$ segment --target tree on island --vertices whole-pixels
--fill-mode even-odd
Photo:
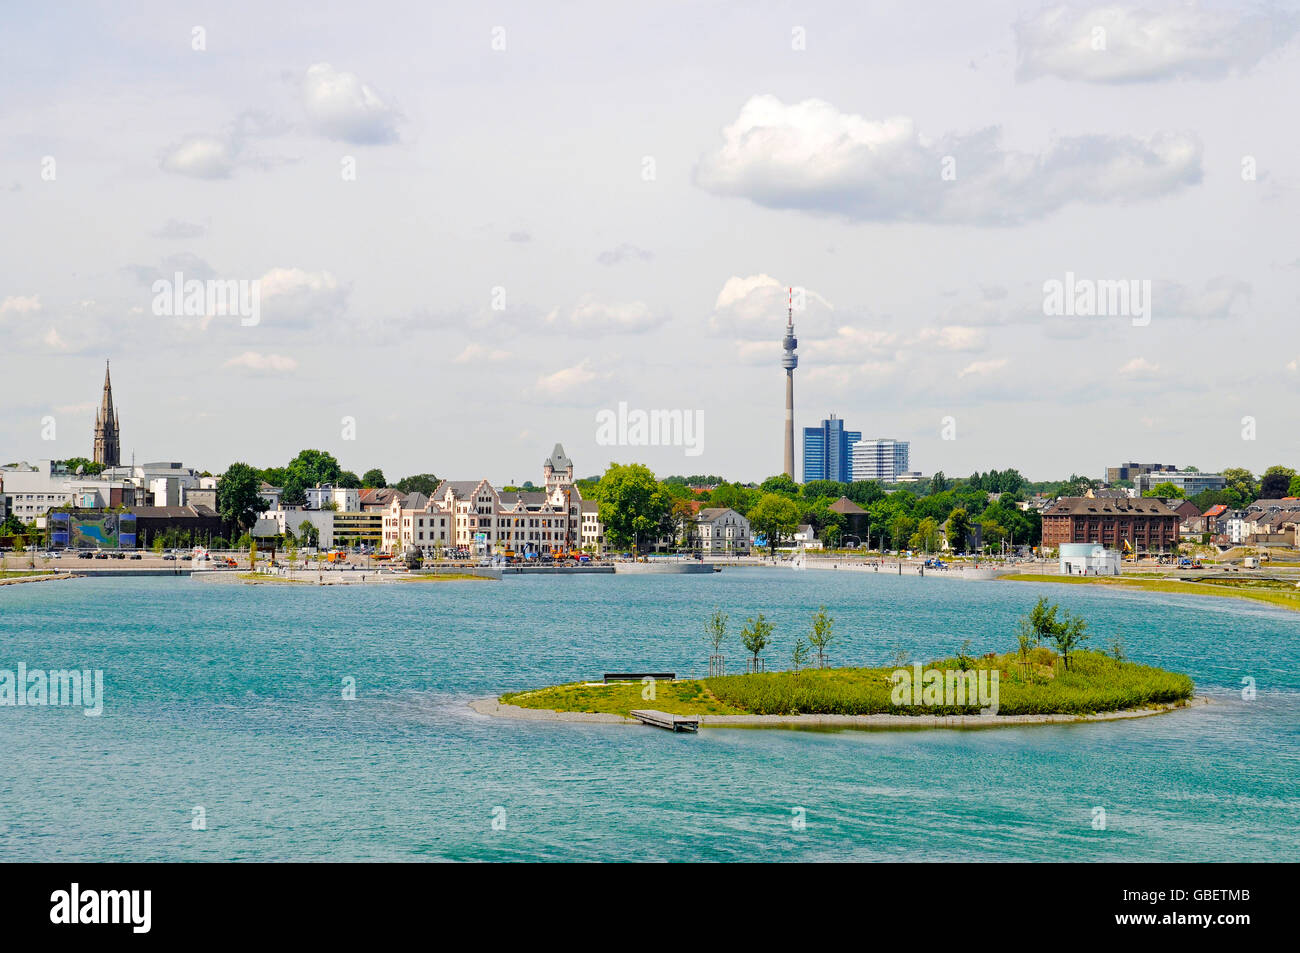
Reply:
[[[1032,635],[1036,643],[1041,645],[1044,640],[1049,640],[1055,644],[1062,657],[1065,670],[1070,671],[1070,655],[1090,638],[1086,631],[1087,624],[1081,616],[1076,616],[1054,604],[1049,604],[1046,598],[1041,598],[1020,622],[1022,653],[1027,643],[1028,637]]]
[[[1051,634],[1052,638],[1061,654],[1066,672],[1070,671],[1070,654],[1090,637],[1086,632],[1087,624],[1081,616],[1075,616],[1068,612],[1063,612],[1062,617]]]
[[[265,508],[265,502],[259,496],[260,479],[253,467],[241,462],[231,464],[219,480],[217,487],[217,509],[224,522],[241,530],[249,530],[255,521],[257,512]]]
[[[812,615],[812,628],[809,638],[809,642],[816,652],[819,667],[825,668],[826,654],[834,638],[833,627],[833,619],[827,614],[825,606],[821,606],[817,612]]]
[[[802,637],[798,637],[792,651],[792,667],[795,674],[798,675],[801,669],[805,667],[808,661],[809,653],[808,645]]]
[[[723,674],[723,663],[722,648],[728,636],[727,628],[728,616],[719,609],[714,612],[708,619],[705,625],[706,639],[712,649],[709,661],[709,667],[710,677]]]
[[[759,671],[760,656],[763,651],[770,643],[774,628],[773,624],[765,619],[765,615],[760,612],[756,618],[747,618],[746,624],[741,633],[741,639],[745,649],[752,655],[751,671],[755,672]]]
[[[647,466],[640,464],[611,464],[595,488],[594,496],[598,504],[598,517],[611,544],[616,547],[633,546],[638,552],[642,551],[647,538],[661,531],[671,511],[672,501]]]

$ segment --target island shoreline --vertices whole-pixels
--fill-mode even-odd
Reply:
[[[698,715],[700,727],[791,728],[834,728],[854,730],[959,729],[979,729],[1021,725],[1107,722],[1146,717],[1209,704],[1210,699],[1202,694],[1186,700],[1138,709],[1129,709],[1084,715],[1060,713],[1000,716],[958,715],[944,716],[875,714],[861,715],[810,714],[788,715]],[[642,725],[637,719],[610,713],[557,711],[552,709],[534,709],[500,703],[496,697],[470,700],[467,707],[479,714],[507,719],[556,723]]]

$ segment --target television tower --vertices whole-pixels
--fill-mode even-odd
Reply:
[[[793,401],[793,373],[799,361],[796,354],[797,340],[794,335],[793,322],[792,288],[789,288],[789,303],[787,328],[782,344],[784,350],[782,365],[786,371],[785,439],[784,448],[784,473],[794,480],[794,424]]]

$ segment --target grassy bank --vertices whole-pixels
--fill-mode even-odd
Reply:
[[[500,702],[528,708],[627,715],[632,708],[652,708],[676,714],[735,714],[938,715],[979,714],[979,705],[895,705],[891,699],[893,668],[816,669],[685,680],[656,684],[656,699],[643,699],[641,683],[609,686],[579,683],[501,696]],[[932,662],[924,669],[998,671],[1000,715],[1071,714],[1083,715],[1183,702],[1192,697],[1195,683],[1187,676],[1087,651],[1071,653],[1071,670],[1066,672],[1057,653],[1037,646],[1024,658],[1014,653],[963,660],[947,659]]]
[[[1300,589],[1285,581],[1251,579],[1193,582],[1171,579],[1146,579],[1134,577],[1082,577],[1017,573],[1000,576],[998,581],[1011,581],[1084,585],[1098,585],[1156,592],[1249,599],[1293,610],[1300,611]]]

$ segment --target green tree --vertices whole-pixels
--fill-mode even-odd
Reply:
[[[757,672],[761,653],[770,644],[774,628],[773,624],[766,619],[763,613],[759,613],[757,618],[747,618],[746,624],[741,633],[741,640],[744,647],[752,656],[752,670]]]
[[[927,553],[936,552],[940,547],[940,528],[938,520],[927,516],[920,521],[916,531],[909,542],[913,549],[917,549]]]
[[[1300,476],[1293,477],[1288,488],[1287,496],[1296,497],[1300,497]]]
[[[945,531],[949,547],[954,553],[965,551],[967,538],[970,534],[971,525],[968,512],[963,508],[955,508],[949,516],[946,524]]]
[[[1279,499],[1288,495],[1292,482],[1296,477],[1296,471],[1292,468],[1279,465],[1268,467],[1261,478],[1259,488],[1259,497],[1263,499]]]
[[[266,505],[259,495],[260,480],[256,471],[248,464],[237,462],[231,464],[219,480],[217,487],[217,509],[224,522],[241,530],[251,528],[259,511],[265,509]]]
[[[361,485],[365,488],[385,488],[387,484],[382,470],[378,468],[373,468],[366,471],[361,478]]]
[[[397,490],[403,494],[409,494],[417,492],[429,497],[433,496],[440,482],[434,474],[427,473],[409,476],[400,480],[394,485]]]
[[[634,546],[638,552],[643,551],[645,542],[651,535],[659,532],[671,510],[671,499],[659,484],[651,470],[642,464],[611,464],[596,487],[594,496],[598,504],[598,516],[609,540],[615,547]]]
[[[808,645],[802,637],[797,637],[792,653],[792,667],[796,675],[805,667],[808,661],[809,653],[809,649]]]
[[[1063,612],[1061,620],[1056,623],[1051,633],[1051,637],[1062,657],[1066,671],[1070,670],[1070,654],[1081,646],[1089,637],[1086,631],[1087,625],[1082,617],[1073,615],[1068,612]]]
[[[802,494],[805,499],[812,501],[824,498],[828,499],[832,502],[847,494],[850,485],[838,481],[826,480],[814,480],[804,484]]]
[[[748,516],[753,532],[766,537],[770,554],[774,554],[775,550],[784,539],[791,537],[797,529],[802,513],[795,501],[776,493],[765,493],[751,509]]]
[[[895,548],[900,550],[906,548],[912,535],[916,530],[918,524],[916,520],[908,514],[899,512],[890,520],[888,525],[890,537]]]
[[[929,485],[929,494],[934,495],[945,492],[949,487],[949,482],[942,471],[936,471],[931,478]]]
[[[286,469],[289,473],[297,476],[302,486],[309,487],[321,484],[336,484],[342,472],[337,460],[332,454],[321,450],[308,449],[301,451],[288,465]]]
[[[785,474],[779,474],[770,477],[763,481],[759,488],[764,494],[777,493],[792,496],[798,495],[800,491],[799,485],[789,476]]]
[[[343,471],[339,476],[335,485],[341,488],[354,489],[358,489],[362,487],[361,479],[352,471]]]
[[[1166,481],[1158,484],[1143,492],[1143,498],[1180,499],[1184,497],[1184,490],[1171,482]]]
[[[1258,485],[1251,471],[1243,468],[1228,468],[1221,471],[1226,482],[1225,489],[1232,494],[1232,506],[1241,508],[1259,498]]]
[[[826,655],[834,639],[833,618],[827,614],[825,606],[820,606],[817,612],[813,614],[809,642],[816,651],[819,667],[825,667]]]
[[[727,638],[728,615],[717,609],[708,619],[705,625],[706,637],[714,655],[719,655]]]

